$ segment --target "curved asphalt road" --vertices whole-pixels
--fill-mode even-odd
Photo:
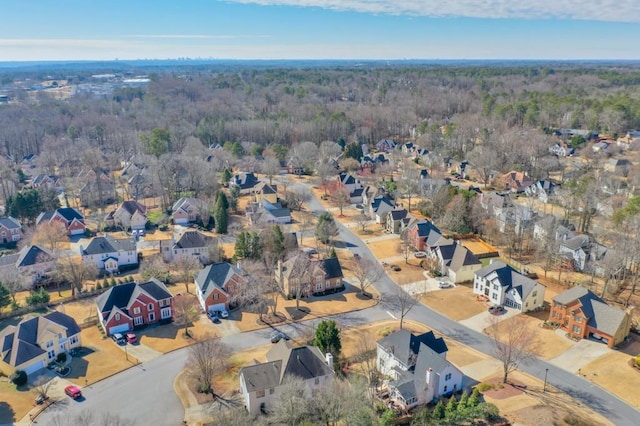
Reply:
[[[184,410],[173,389],[173,380],[184,367],[187,359],[187,349],[181,349],[120,373],[84,389],[85,399],[77,402],[69,399],[53,406],[37,419],[39,424],[49,425],[53,416],[59,413],[66,416],[87,410],[97,415],[106,411],[118,414],[126,419],[135,420],[136,424],[181,425]],[[518,367],[523,371],[542,380],[548,368],[547,382],[560,389],[601,414],[618,426],[634,426],[640,424],[640,412],[608,392],[576,375],[556,367],[537,358],[534,362]],[[417,304],[405,318],[423,323],[442,334],[491,356],[492,350],[491,341],[487,336],[470,329],[421,304]],[[382,303],[374,308],[333,316],[343,326],[355,326],[390,318],[386,310],[393,310],[383,301],[398,291],[398,286],[385,274],[375,285],[382,297]],[[223,341],[238,350],[269,343],[271,329],[263,329],[224,337]],[[340,239],[352,247],[352,251],[375,260],[373,254],[361,240],[339,223]],[[295,337],[306,328],[314,327],[320,318],[279,327],[282,332]],[[324,209],[317,199],[312,198],[309,203],[310,210],[320,213]]]

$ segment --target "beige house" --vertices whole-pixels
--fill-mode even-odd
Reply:
[[[480,260],[469,250],[457,241],[442,238],[431,249],[431,255],[437,259],[440,265],[440,271],[443,275],[447,276],[455,283],[469,282],[474,280],[475,272],[479,270],[482,266]]]
[[[198,221],[200,217],[201,201],[191,197],[182,197],[177,201],[176,201],[172,207],[172,216],[174,224],[185,225],[189,223],[193,223]]]
[[[0,270],[12,268],[14,273],[19,275],[25,285],[29,287],[35,284],[39,281],[47,277],[55,268],[55,259],[53,254],[46,249],[36,245],[30,245],[22,248],[18,253],[0,256]]]
[[[112,227],[119,226],[127,230],[144,230],[148,220],[145,206],[136,201],[131,200],[123,202],[117,209],[110,212],[105,219],[106,225]]]
[[[56,311],[43,316],[25,318],[16,325],[9,325],[0,332],[0,370],[7,376],[12,374],[17,370],[21,370],[29,374],[34,373],[43,368],[49,363],[55,360],[58,354],[65,353],[74,348],[81,346],[80,334],[81,330],[73,318],[60,312]]]
[[[196,231],[185,231],[176,242],[175,237],[170,240],[162,240],[159,242],[160,246],[160,252],[164,261],[169,262],[176,258],[183,256],[190,256],[196,258],[202,263],[206,263],[208,260],[208,246],[210,238]]]
[[[344,288],[343,273],[338,258],[331,258],[316,260],[310,259],[307,254],[302,253],[284,262],[279,261],[275,273],[275,278],[285,295],[294,296],[300,291],[303,296],[311,294],[321,294],[340,290]]]

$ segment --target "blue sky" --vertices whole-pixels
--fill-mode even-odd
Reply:
[[[86,60],[198,58],[241,59],[592,59],[640,59],[640,0],[226,0],[58,0],[2,0],[0,26],[0,61],[29,60]]]

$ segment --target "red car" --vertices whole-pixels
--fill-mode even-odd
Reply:
[[[133,333],[126,333],[125,337],[127,341],[129,344],[133,344],[137,343],[137,336]]]
[[[74,399],[78,399],[82,397],[82,393],[80,389],[77,386],[73,385],[69,385],[64,388],[65,393],[69,396]]]

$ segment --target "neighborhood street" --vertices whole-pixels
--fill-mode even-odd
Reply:
[[[62,411],[65,415],[87,410],[97,413],[106,411],[119,414],[126,419],[136,420],[137,424],[180,425],[184,416],[184,410],[173,389],[174,378],[183,368],[187,359],[188,349],[181,349],[120,373],[84,389],[85,399],[77,402],[69,399],[50,408],[38,418],[38,423],[48,425],[55,414]],[[519,365],[519,369],[542,380],[546,378],[548,383],[571,395],[583,404],[602,414],[616,425],[637,425],[640,412],[623,401],[577,375],[540,360],[536,360],[528,365]],[[487,336],[448,318],[419,303],[409,313],[405,318],[423,323],[440,333],[486,354],[492,354],[491,341]],[[381,295],[382,301],[379,305],[364,310],[332,316],[344,327],[354,326],[391,318],[389,313],[399,317],[389,302],[399,288],[385,273],[375,286]],[[237,350],[269,343],[271,328],[226,336],[221,339]],[[354,247],[353,251],[376,260],[368,246],[346,227],[336,221],[340,232],[338,239]],[[277,328],[294,338],[305,328],[312,327],[321,319],[316,319],[294,324],[286,325]],[[306,207],[317,215],[326,209],[313,196]],[[305,184],[297,183],[291,187],[298,187]]]

